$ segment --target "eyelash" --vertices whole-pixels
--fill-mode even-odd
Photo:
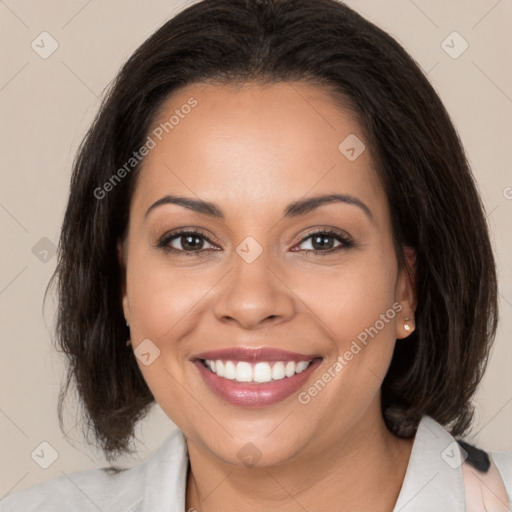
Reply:
[[[156,245],[156,247],[171,253],[182,253],[187,256],[193,256],[198,255],[208,250],[209,249],[203,249],[196,251],[186,251],[181,249],[177,249],[169,246],[170,242],[184,236],[196,236],[204,240],[213,245],[215,244],[210,238],[198,231],[191,231],[184,230],[173,233],[164,235]],[[343,245],[323,251],[311,249],[302,250],[308,254],[320,255],[324,256],[335,252],[343,248],[347,249],[352,247],[355,245],[349,237],[335,230],[327,230],[312,231],[299,241],[299,245],[307,240],[316,236],[322,235],[334,238]]]

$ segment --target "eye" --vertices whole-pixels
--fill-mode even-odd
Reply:
[[[329,254],[344,248],[348,248],[353,246],[353,243],[349,237],[339,232],[332,230],[321,230],[313,233],[303,238],[300,245],[309,244],[311,248],[305,248],[303,252],[324,255]],[[340,243],[336,246],[334,245],[336,240]]]
[[[168,251],[178,253],[180,252],[188,255],[192,255],[205,251],[205,243],[213,245],[213,242],[207,237],[201,233],[196,231],[180,231],[172,234],[164,235],[157,245],[157,247],[162,248]]]
[[[218,250],[218,247],[205,235],[197,231],[189,231],[183,230],[181,231],[164,235],[157,244],[157,247],[169,252],[192,256],[207,252],[211,250]],[[309,244],[310,248],[299,250],[295,248],[290,249],[294,252],[302,252],[323,255],[330,254],[344,248],[349,248],[354,245],[351,239],[346,234],[333,230],[321,230],[312,233],[302,239],[300,245]],[[211,247],[204,247],[208,243]],[[337,240],[338,245],[335,244]]]

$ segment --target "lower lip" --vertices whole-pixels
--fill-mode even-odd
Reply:
[[[229,403],[239,406],[256,408],[270,405],[284,400],[301,388],[321,362],[321,359],[315,359],[305,370],[291,377],[286,377],[280,380],[266,383],[245,383],[220,377],[205,367],[201,360],[194,361],[203,379],[213,392]]]

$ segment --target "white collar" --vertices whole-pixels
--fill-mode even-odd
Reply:
[[[462,474],[460,453],[455,440],[443,427],[429,416],[424,416],[419,425],[415,438],[403,485],[393,512],[430,512],[434,510],[450,510],[450,512],[464,512],[465,508],[464,488]],[[144,472],[145,486],[144,497],[132,511],[171,510],[182,512],[185,508],[186,481],[188,464],[188,456],[185,437],[180,430],[176,430],[169,436],[161,447],[140,466],[148,465]]]
[[[415,438],[402,488],[393,512],[430,512],[434,510],[450,510],[450,512],[465,512],[465,505],[464,486],[461,465],[461,454],[455,439],[437,422],[428,416],[424,416],[420,422]]]
[[[94,510],[100,510],[112,512],[183,512],[185,508],[186,483],[189,460],[185,436],[179,429],[175,429],[157,450],[141,463],[117,474],[108,474],[100,469],[83,470],[51,479],[21,491],[12,493],[0,500],[0,512],[28,511],[49,512],[66,512],[70,510]],[[465,512],[464,486],[461,465],[461,453],[455,440],[439,423],[425,415],[419,425],[414,441],[403,485],[393,512],[429,512],[443,510],[454,512]],[[505,452],[492,452],[491,456],[502,474],[512,503],[512,454]]]

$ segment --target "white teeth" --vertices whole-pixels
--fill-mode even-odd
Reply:
[[[235,380],[239,382],[251,382],[253,375],[251,364],[247,362],[239,362],[236,366]]]
[[[277,380],[283,379],[286,375],[285,374],[285,366],[283,362],[276,362],[272,368],[272,379]]]
[[[254,366],[253,373],[253,381],[262,383],[266,382],[270,382],[272,379],[272,372],[271,368],[269,364],[264,362],[259,362]]]
[[[236,369],[234,363],[231,361],[227,361],[225,364],[224,368],[224,372],[223,376],[228,379],[232,380],[236,379]]]
[[[300,373],[306,369],[309,363],[305,361],[301,361],[297,363],[296,368],[296,373]]]
[[[282,379],[287,377],[291,377],[297,373],[300,373],[308,367],[312,361],[304,361],[296,362],[292,361],[284,362],[281,361],[273,363],[267,362],[258,362],[254,364],[242,361],[236,363],[232,361],[212,360],[205,360],[205,365],[214,373],[221,377],[240,382],[251,382],[264,383]]]
[[[295,373],[296,368],[296,364],[295,363],[290,361],[286,364],[285,371],[286,377],[290,377],[294,375]]]

